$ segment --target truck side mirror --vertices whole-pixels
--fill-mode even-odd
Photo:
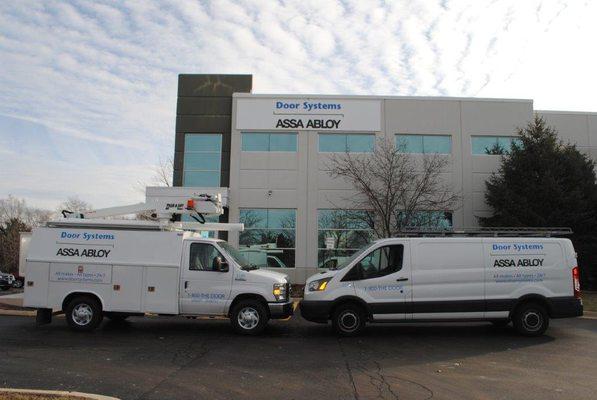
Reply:
[[[214,261],[215,261],[215,270],[221,272],[228,272],[229,270],[229,266],[228,262],[221,257],[216,257]]]

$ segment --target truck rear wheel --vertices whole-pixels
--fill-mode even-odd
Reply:
[[[337,334],[344,336],[354,336],[359,334],[364,329],[366,321],[365,313],[361,306],[350,303],[338,306],[334,311],[332,318],[332,325]]]
[[[88,296],[78,296],[71,300],[68,304],[65,310],[65,315],[70,328],[77,331],[92,331],[100,324],[103,318],[102,309],[100,304],[95,298]]]
[[[256,300],[242,300],[233,307],[230,317],[232,325],[236,332],[246,335],[256,335],[262,332],[266,326],[269,318],[265,306],[260,302]]]
[[[546,331],[549,325],[549,316],[544,307],[536,303],[526,303],[517,308],[512,319],[514,328],[521,334],[525,336],[540,336]]]

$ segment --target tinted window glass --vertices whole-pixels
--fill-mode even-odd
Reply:
[[[451,154],[451,137],[442,135],[427,135],[423,137],[424,147],[424,153]]]
[[[221,152],[221,134],[185,134],[185,152]]]
[[[477,155],[496,155],[509,153],[511,150],[512,143],[515,143],[521,147],[521,142],[519,138],[507,136],[471,136],[472,154]]]
[[[374,143],[375,135],[370,135],[348,134],[347,137],[347,152],[373,152],[374,148]]]
[[[270,136],[270,151],[274,151],[297,152],[297,135],[293,133],[291,134],[277,134],[272,133]]]
[[[221,254],[213,245],[205,243],[192,243],[190,247],[189,268],[190,270],[201,271],[217,271],[217,259],[225,260]]]
[[[265,133],[242,133],[242,151],[269,151],[269,134]]]
[[[185,171],[184,173],[183,186],[191,186],[214,187],[220,187],[220,171]]]
[[[346,152],[347,148],[346,141],[346,135],[340,134],[319,134],[319,152]]]
[[[219,153],[190,153],[184,152],[184,165],[186,170],[220,170],[221,154]]]
[[[349,277],[353,280],[364,279],[370,279],[380,277],[394,273],[402,269],[404,248],[403,245],[391,245],[381,247],[369,253],[354,267],[355,271],[349,271],[353,274]]]
[[[401,152],[408,153],[423,153],[423,139],[422,135],[396,135],[396,146]]]

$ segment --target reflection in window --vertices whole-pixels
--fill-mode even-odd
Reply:
[[[183,162],[183,186],[220,187],[221,163],[221,150],[222,134],[185,134],[185,142]]]
[[[244,231],[240,232],[239,241],[239,249],[251,264],[261,267],[272,267],[276,268],[295,267],[295,261],[296,209],[240,209],[240,222],[245,225]]]
[[[518,147],[522,147],[522,143],[519,137],[503,136],[471,136],[472,154],[475,155],[500,155],[507,154],[511,151],[513,144]]]
[[[372,215],[366,211],[360,210],[344,210],[320,209],[318,212],[318,266],[321,268],[334,268],[345,260],[364,245],[373,239],[373,231],[369,228],[373,220]],[[334,240],[334,249],[328,250],[325,244],[326,238],[330,238]]]
[[[297,152],[297,133],[267,133],[241,132],[242,146],[242,151],[249,152],[253,151],[274,152]]]
[[[397,148],[403,153],[436,154],[451,154],[451,136],[447,135],[425,135],[403,134],[398,134],[395,138]]]
[[[412,229],[418,228],[430,230],[451,230],[453,226],[452,216],[452,212],[448,211],[417,211],[410,216],[409,221],[406,221],[407,217],[405,214],[399,214],[399,217],[404,219],[400,225],[404,226],[405,228]]]
[[[369,279],[389,275],[402,269],[404,248],[403,245],[391,245],[381,247],[373,251],[364,257],[355,267],[359,269],[357,276],[360,275],[360,279]]]
[[[352,153],[367,152],[373,152],[375,143],[375,135],[369,134],[327,134],[319,133],[319,152],[338,152],[343,153],[348,152]]]

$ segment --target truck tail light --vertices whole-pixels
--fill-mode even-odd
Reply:
[[[580,282],[580,275],[578,266],[575,266],[572,270],[572,274],[574,297],[579,298],[581,297]]]

